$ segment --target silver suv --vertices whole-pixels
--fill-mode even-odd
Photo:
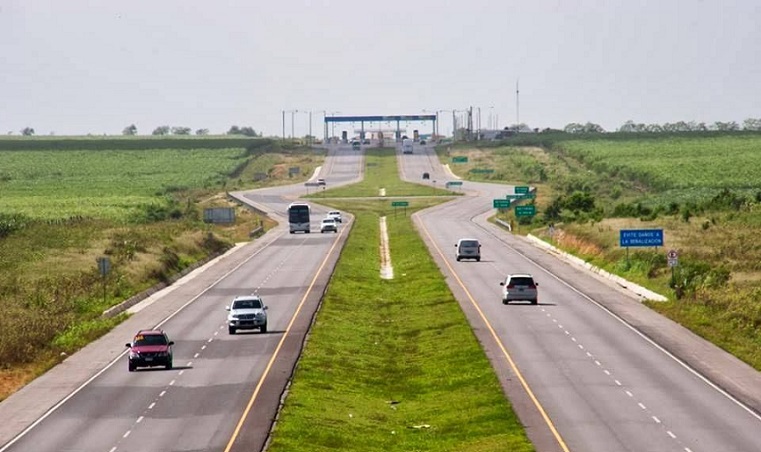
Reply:
[[[528,301],[534,305],[538,303],[538,285],[530,274],[511,274],[506,277],[505,281],[500,282],[500,285],[503,286],[502,295],[502,300],[503,304],[507,304],[511,301]]]
[[[261,333],[267,333],[267,315],[266,311],[268,308],[257,294],[247,296],[239,296],[234,299],[231,306],[227,306],[226,309],[229,313],[227,317],[227,322],[229,334],[235,334],[238,329],[259,329]]]
[[[481,248],[480,242],[476,239],[468,238],[462,238],[455,244],[456,252],[456,260],[460,261],[464,259],[474,259],[478,262],[480,262],[481,256],[480,252]]]

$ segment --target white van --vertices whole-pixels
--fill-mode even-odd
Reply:
[[[469,238],[463,238],[458,240],[457,244],[455,244],[456,250],[456,260],[459,261],[463,259],[474,259],[478,262],[480,262],[481,255],[480,252],[481,247],[480,243],[477,239]]]

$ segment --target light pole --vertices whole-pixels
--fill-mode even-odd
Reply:
[[[285,141],[285,110],[282,110],[282,140]]]
[[[439,122],[439,113],[446,112],[452,112],[453,114],[453,126],[454,124],[454,111],[452,110],[448,110],[442,109],[440,110],[436,110],[436,115],[437,131],[437,135],[439,135],[439,131],[438,128],[440,127]],[[453,127],[453,139],[454,137],[454,131],[455,129]]]
[[[295,137],[294,136],[294,117],[298,110],[283,110],[283,138],[285,141],[285,114],[290,112],[291,116],[291,138]]]
[[[331,120],[331,139],[335,138],[335,122]],[[325,112],[326,116],[328,114],[333,118],[334,118],[336,114],[340,114],[342,112],[338,111],[335,111],[331,112]],[[326,126],[326,135],[327,133],[327,124]]]

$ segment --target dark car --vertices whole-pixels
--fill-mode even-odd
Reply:
[[[131,342],[125,345],[129,348],[128,363],[128,368],[130,372],[134,371],[139,367],[151,367],[164,366],[167,370],[172,369],[173,363],[172,345],[175,345],[162,330],[146,330],[139,330]]]
[[[426,140],[421,139],[419,142],[420,145],[426,145]]]
[[[424,172],[422,175],[422,179],[427,180],[431,179],[430,178],[430,174],[428,172]]]

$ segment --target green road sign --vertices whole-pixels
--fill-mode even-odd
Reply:
[[[452,163],[467,163],[468,161],[468,157],[466,156],[455,156],[457,157],[452,157]]]
[[[516,206],[515,208],[515,212],[516,216],[534,216],[536,213],[536,209],[534,205],[526,205],[524,206]]]
[[[514,189],[514,193],[517,194],[528,194],[529,192],[529,187],[527,186],[515,186]]]
[[[520,193],[510,194],[506,195],[507,198],[522,199],[532,199],[536,197],[536,193],[534,192],[531,192],[527,193]]]
[[[490,174],[494,172],[494,169],[471,169],[470,172],[476,174]]]
[[[408,201],[392,201],[392,204],[391,202],[392,207],[406,207],[409,205]]]
[[[511,203],[509,199],[493,199],[493,208],[500,209],[505,209],[510,207]]]

